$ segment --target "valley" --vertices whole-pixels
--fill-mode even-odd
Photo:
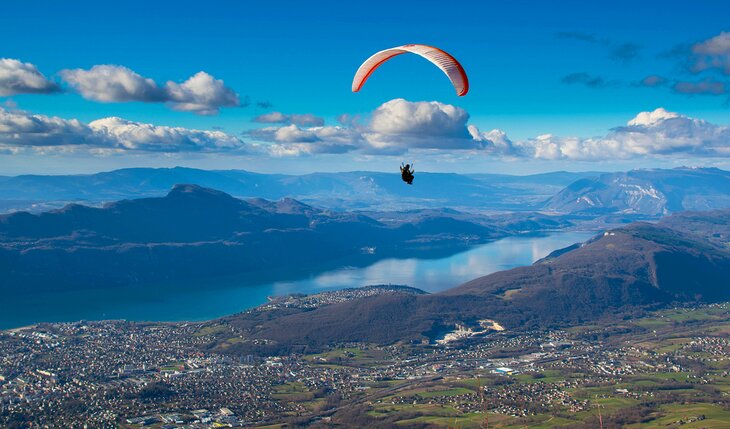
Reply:
[[[322,274],[324,283],[307,290],[302,282],[264,295],[225,316],[182,322],[111,320],[36,323],[0,332],[0,426],[71,426],[80,420],[101,428],[243,426],[269,428],[297,427],[478,428],[486,423],[496,428],[606,427],[730,427],[729,377],[730,213],[727,209],[681,212],[657,218],[649,211],[484,213],[432,208],[387,212],[374,210],[342,211],[319,208],[294,200],[237,199],[225,193],[195,185],[177,185],[165,196],[120,201],[97,207],[75,205],[39,214],[20,212],[0,216],[0,237],[6,294],[14,286],[31,299],[70,290],[82,297],[105,290],[116,291],[167,284],[150,290],[177,296],[203,285],[235,306],[239,304],[210,281],[212,272],[255,278],[285,260],[295,278],[303,272]],[[349,288],[346,272],[386,264],[405,269],[418,258],[441,272],[450,267],[441,283],[391,284]],[[419,284],[442,285],[450,280],[463,282],[421,291]],[[490,246],[498,249],[479,260],[477,254]],[[410,265],[428,278],[426,265]],[[597,227],[600,233],[579,231],[587,226]],[[497,264],[501,253],[508,265]],[[241,297],[254,290],[241,288]]]

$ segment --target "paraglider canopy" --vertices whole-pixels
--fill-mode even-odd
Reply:
[[[352,83],[352,92],[358,92],[365,82],[375,70],[386,61],[398,55],[409,53],[417,54],[433,63],[447,75],[455,89],[458,96],[463,96],[469,91],[469,86],[468,79],[464,70],[460,63],[452,56],[446,52],[438,48],[426,45],[418,44],[410,44],[384,50],[376,53],[366,60],[359,68],[356,73]]]

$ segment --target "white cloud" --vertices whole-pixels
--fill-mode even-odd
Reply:
[[[97,144],[98,142],[90,128],[85,124],[77,120],[66,120],[61,118],[30,114],[25,112],[6,110],[0,107],[0,146],[9,147],[40,146],[54,146],[84,144]]]
[[[392,136],[403,135],[422,137],[468,138],[469,133],[466,127],[470,115],[462,108],[434,101],[430,102],[412,102],[402,99],[394,99],[381,105],[373,112],[369,127],[370,132]]]
[[[131,121],[115,117],[110,117],[91,122],[89,126],[99,137],[106,141],[111,142],[113,146],[125,149],[134,150],[172,152],[221,151],[243,148],[243,142],[239,139],[220,131],[206,131],[177,127],[159,126]]]
[[[80,69],[69,69],[63,70],[59,73],[64,80],[81,94],[86,99],[103,102],[125,102],[129,101],[160,102],[165,100],[165,93],[152,79],[146,78],[123,66],[109,65],[97,65],[88,70]]]
[[[650,126],[655,125],[665,120],[680,117],[678,113],[673,112],[669,112],[663,108],[658,108],[653,111],[648,112],[641,112],[628,122],[627,125],[632,126]]]
[[[341,154],[353,151],[356,147],[348,143],[342,144],[326,141],[316,144],[299,143],[283,144],[274,144],[267,147],[269,154],[276,157],[309,155],[320,154]]]
[[[36,66],[30,63],[24,63],[14,59],[1,58],[0,61],[0,96],[8,96],[31,93],[46,94],[60,91],[58,85],[48,79],[42,74],[38,70]]]
[[[473,138],[467,126],[469,115],[464,109],[455,106],[434,101],[430,102],[412,102],[402,99],[394,99],[381,105],[372,113],[370,121],[366,126],[363,134],[370,146],[369,153],[404,153],[411,149],[436,149],[469,150],[481,149],[485,147],[484,142]]]
[[[293,124],[281,127],[269,127],[253,130],[248,134],[259,140],[280,143],[312,143],[320,140],[313,130],[303,129]]]
[[[285,143],[310,143],[320,141],[316,134],[313,130],[305,130],[300,128],[293,124],[291,125],[279,128],[275,131],[274,138],[275,141]]]
[[[298,126],[296,122],[307,125],[312,122],[298,119],[305,115],[287,115],[277,112],[259,116],[254,121],[265,123],[290,123],[280,127],[270,127],[249,131],[249,135],[256,140],[278,143],[275,153],[285,155],[297,155],[309,153],[341,153],[345,151],[359,151],[366,154],[400,154],[412,149],[434,149],[481,150],[493,144],[486,139],[473,139],[467,126],[469,115],[465,110],[455,106],[436,102],[412,102],[401,99],[395,99],[381,105],[372,114],[369,121],[363,125],[347,116],[340,116],[340,122],[346,126]]]
[[[201,71],[191,77],[180,85],[173,82],[167,82],[165,89],[167,96],[167,100],[174,110],[189,111],[204,115],[217,114],[221,107],[229,107],[238,106],[240,102],[238,95],[231,89],[225,86],[222,80],[217,79],[205,72]]]
[[[349,128],[332,126],[304,128],[303,129],[293,124],[281,127],[269,127],[252,130],[247,134],[255,140],[275,143],[268,146],[273,156],[294,156],[323,153],[343,153],[352,151],[362,147],[363,143],[363,136],[357,131]]]
[[[614,128],[604,136],[589,138],[559,136],[547,134],[520,141],[512,141],[503,130],[496,129],[482,133],[474,124],[468,124],[469,115],[464,109],[437,102],[411,102],[397,98],[379,106],[365,123],[350,122],[348,126],[328,127],[300,127],[293,124],[280,127],[269,127],[250,131],[249,135],[255,140],[275,143],[268,146],[276,156],[290,156],[317,153],[339,153],[351,151],[366,155],[398,155],[413,150],[439,151],[444,154],[460,152],[464,156],[484,155],[493,157],[556,160],[566,159],[588,161],[635,158],[649,156],[730,156],[730,129],[663,109],[639,113],[624,126]],[[271,121],[280,119],[272,116]]]
[[[203,115],[218,114],[220,107],[231,107],[240,105],[240,100],[237,94],[231,89],[225,86],[224,82],[202,71],[194,75],[181,84],[169,81],[162,87],[151,79],[142,76],[126,67],[115,65],[97,65],[88,70],[80,69],[67,69],[60,72],[62,78],[85,98],[101,102],[126,102],[130,101],[151,102],[166,102],[173,110],[188,111]]]
[[[725,157],[730,156],[730,128],[709,123],[703,120],[685,116],[660,108],[650,112],[641,112],[624,126],[614,129],[604,137],[591,138],[561,137],[545,135],[519,143],[524,153],[540,159],[568,159],[592,161],[597,160],[625,159],[648,156],[686,156]]]
[[[547,134],[524,140],[513,141],[500,129],[482,132],[475,125],[467,125],[468,114],[461,109],[438,103],[413,103],[394,100],[383,105],[363,125],[305,127],[292,124],[254,129],[247,133],[251,139],[263,143],[248,145],[238,138],[222,132],[163,126],[131,121],[114,117],[101,119],[88,123],[0,108],[0,152],[6,154],[29,148],[43,153],[85,149],[100,154],[129,151],[174,153],[179,152],[230,152],[280,157],[319,154],[339,154],[351,152],[363,155],[400,155],[412,150],[439,156],[465,158],[483,156],[495,158],[593,161],[627,159],[640,159],[644,157],[730,157],[730,128],[662,109],[639,113],[624,125],[613,129],[604,136],[588,138],[559,136]],[[439,124],[438,132],[428,118]],[[409,123],[407,114],[413,115],[413,122]]]
[[[488,132],[480,132],[478,128],[473,125],[469,125],[468,128],[470,134],[475,141],[482,142],[482,148],[489,152],[491,154],[507,156],[520,156],[520,149],[510,140],[505,132],[498,129],[494,129]]]
[[[109,150],[122,151],[189,152],[247,151],[247,146],[243,141],[220,131],[207,131],[176,127],[160,126],[126,120],[114,117],[97,120],[87,124],[74,119],[70,120],[18,111],[10,111],[0,108],[0,147],[7,151],[22,147],[47,148],[57,148],[54,150],[71,150],[75,147],[99,151]]]

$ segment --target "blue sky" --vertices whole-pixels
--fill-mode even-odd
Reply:
[[[244,149],[229,150],[230,142],[188,151],[166,142],[161,149],[148,141],[144,145],[94,140],[93,144],[69,142],[38,143],[34,136],[0,137],[0,174],[86,172],[122,167],[187,165],[195,167],[304,172],[318,170],[385,169],[403,159],[418,158],[425,169],[448,171],[491,171],[525,173],[557,169],[607,170],[688,164],[726,166],[726,125],[730,125],[723,31],[730,31],[730,4],[724,1],[672,2],[527,2],[369,2],[356,5],[343,2],[120,2],[111,7],[83,1],[5,3],[0,20],[0,57],[30,64],[62,91],[4,91],[0,72],[0,105],[16,124],[25,114],[90,122],[114,116],[136,124],[214,131],[240,139]],[[98,65],[121,66],[162,87],[169,81],[180,85],[202,70],[237,95],[237,103],[220,103],[213,111],[154,96],[143,101],[98,100],[78,88],[63,70],[89,70]],[[510,141],[508,150],[481,133],[467,144],[426,144],[422,150],[412,149],[410,137],[425,141],[418,128],[390,128],[376,140],[388,142],[388,151],[373,151],[371,119],[383,105],[397,98],[414,102],[431,101],[457,106],[468,113],[468,124],[484,132],[501,129]],[[407,43],[438,45],[459,59],[470,77],[471,89],[466,97],[457,97],[445,76],[437,68],[415,55],[401,56],[383,65],[357,94],[350,91],[351,78],[361,62],[376,51]],[[596,145],[617,141],[626,148],[637,146],[624,135],[610,137],[611,130],[623,126],[638,114],[659,108],[681,116],[661,116],[642,124],[640,148],[602,159],[593,146],[577,155],[565,150],[558,155],[535,155],[534,143],[520,143],[544,135],[600,139]],[[336,122],[340,114],[358,115],[359,121],[330,145],[323,133],[306,129],[312,124],[260,123],[252,119],[273,112],[321,116],[325,127],[347,127]],[[716,138],[710,151],[700,143],[676,144],[665,125],[691,127],[681,137],[702,131]],[[290,126],[302,137],[275,138],[256,129]],[[695,46],[710,46],[714,64],[699,67]],[[663,79],[655,87],[639,84],[650,75]],[[411,105],[399,104],[384,113],[410,112]],[[664,147],[648,149],[647,138],[660,139]],[[678,125],[682,118],[707,121],[714,129],[688,120]],[[362,139],[363,143],[342,146],[345,138]]]

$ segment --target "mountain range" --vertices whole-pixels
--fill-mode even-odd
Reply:
[[[681,211],[654,223],[636,222],[613,229],[586,242],[556,252],[531,266],[491,274],[438,294],[399,294],[396,292],[313,309],[276,310],[268,313],[253,310],[213,323],[226,323],[251,340],[237,343],[234,352],[265,352],[317,349],[336,341],[434,342],[457,326],[478,329],[484,319],[495,321],[508,329],[525,329],[583,322],[678,301],[713,301],[728,298],[730,210],[682,211],[730,206],[730,173],[716,169],[640,170],[579,178],[541,205],[552,214],[542,214],[525,210],[491,215],[428,206],[409,208],[407,203],[397,211],[345,211],[321,208],[287,197],[276,200],[257,198],[239,199],[225,192],[192,184],[177,184],[166,195],[115,201],[96,206],[69,204],[62,208],[40,213],[18,212],[0,215],[0,292],[33,294],[36,292],[124,287],[168,281],[172,288],[179,280],[203,281],[212,277],[241,276],[260,282],[285,279],[349,265],[365,266],[385,257],[445,256],[468,248],[470,245],[518,233],[556,230],[570,226],[575,219],[626,215],[626,221],[639,215],[657,217],[674,211]],[[471,196],[483,202],[487,190],[497,188],[496,176],[422,175],[423,180],[412,188],[384,176],[385,186],[364,173],[345,173],[341,175],[276,176],[185,169],[123,170],[90,176],[3,178],[0,191],[12,197],[11,182],[46,199],[51,193],[58,198],[86,192],[95,198],[116,193],[155,193],[174,175],[199,175],[199,181],[217,181],[222,186],[264,189],[276,177],[277,186],[290,181],[291,189],[318,190],[328,195],[347,195],[357,183],[383,190],[382,201],[416,189],[410,201],[454,201]],[[542,181],[551,185],[572,179],[572,173],[554,173],[540,177],[510,177],[501,180],[527,189]]]
[[[370,172],[316,173],[301,175],[263,174],[237,170],[225,170],[211,171],[177,167],[173,168],[135,168],[85,175],[63,175],[59,176],[27,175],[0,178],[0,210],[29,210],[38,212],[52,208],[59,208],[69,202],[81,202],[94,205],[123,199],[162,196],[176,184],[189,183],[219,190],[240,198],[262,198],[271,199],[292,198],[321,207],[344,209],[392,209],[432,207],[473,207],[497,210],[531,210],[538,207],[543,201],[574,181],[597,173],[581,173],[559,172],[525,176],[486,174],[467,175],[417,172],[414,186],[404,186],[397,171],[393,173]]]
[[[311,273],[347,265],[366,265],[387,257],[455,253],[473,244],[523,232],[560,229],[570,224],[557,217],[528,213],[509,216],[500,215],[489,217],[465,214],[451,210],[413,211],[408,218],[381,221],[363,214],[321,209],[287,198],[276,201],[235,198],[223,192],[194,185],[176,185],[166,196],[117,201],[97,208],[71,203],[62,209],[39,213],[17,212],[0,216],[0,272],[3,278],[0,290],[22,292],[112,287],[184,279],[196,279],[245,274],[251,278],[279,279],[295,273]]]
[[[433,342],[460,326],[479,331],[487,319],[509,330],[520,330],[565,326],[670,305],[677,302],[713,302],[730,299],[730,224],[730,209],[671,216],[655,224],[638,222],[605,232],[586,242],[556,252],[530,266],[494,273],[440,293],[421,295],[392,293],[308,309],[284,308],[264,311],[252,310],[214,322],[228,325],[241,337],[247,339],[225,349],[229,353],[269,353],[313,351],[336,343],[359,342],[389,344],[400,342]]]
[[[730,207],[730,172],[714,168],[677,168],[669,170],[661,169],[633,170],[628,172],[610,173],[579,179],[568,186],[549,199],[543,209],[565,213],[603,214],[608,213],[639,214],[657,216],[688,210],[709,210]]]
[[[122,199],[164,196],[175,184],[188,183],[219,190],[240,198],[295,199],[314,206],[344,210],[399,211],[416,209],[452,207],[462,210],[488,212],[544,211],[592,217],[610,215],[656,217],[684,210],[707,210],[730,207],[730,172],[714,168],[645,169],[613,173],[583,172],[556,172],[523,176],[496,174],[454,174],[418,172],[413,186],[404,185],[396,173],[367,172],[319,173],[300,175],[265,174],[236,170],[203,170],[177,167],[173,168],[133,168],[94,174],[54,176],[28,175],[0,178],[0,212],[24,210],[39,212],[62,207],[71,202],[97,206]]]

